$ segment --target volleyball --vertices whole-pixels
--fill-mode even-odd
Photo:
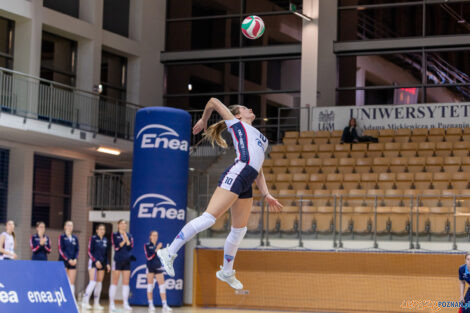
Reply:
[[[263,34],[265,30],[265,26],[263,21],[260,17],[253,15],[245,18],[242,23],[242,27],[241,25],[243,35],[249,39],[256,39],[260,38]]]

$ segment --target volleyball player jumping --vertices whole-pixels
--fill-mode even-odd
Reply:
[[[168,247],[157,251],[159,257],[165,270],[169,276],[174,276],[173,262],[177,255],[177,251],[188,241],[198,233],[211,227],[219,217],[231,207],[232,225],[231,230],[225,242],[224,249],[224,260],[220,270],[216,274],[217,278],[228,283],[233,289],[243,289],[242,283],[235,278],[235,272],[233,268],[234,259],[239,246],[247,230],[247,224],[251,211],[253,202],[252,193],[252,185],[254,181],[267,201],[269,211],[279,211],[283,206],[269,193],[262,169],[268,142],[265,136],[252,126],[255,116],[252,110],[240,105],[235,105],[228,108],[217,99],[211,98],[206,106],[202,117],[193,128],[193,134],[197,134],[204,130],[204,135],[212,144],[216,143],[223,148],[227,148],[227,144],[220,134],[227,128],[232,136],[237,155],[237,159],[223,174],[205,212],[200,216],[187,223]],[[207,122],[214,109],[225,119],[207,128]]]

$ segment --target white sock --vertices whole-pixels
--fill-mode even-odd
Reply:
[[[166,284],[161,284],[163,285],[159,285],[159,290],[160,296],[162,300],[162,304],[163,306],[167,305],[167,301],[165,300],[163,300],[163,296],[166,295]]]
[[[202,215],[192,220],[184,226],[180,232],[173,241],[169,247],[169,253],[172,255],[176,255],[178,251],[186,242],[190,240],[198,233],[205,230],[215,224],[216,218],[212,215],[206,212],[205,211]]]
[[[124,285],[122,286],[122,290],[123,300],[124,304],[128,304],[129,293],[130,287],[129,289],[129,285]]]
[[[89,303],[89,299],[95,287],[96,283],[96,281],[90,281],[88,285],[87,286],[85,293],[83,297],[83,302],[85,303]]]
[[[167,301],[166,300],[162,300],[162,304],[163,306],[167,306]]]
[[[94,291],[94,303],[95,305],[99,305],[99,302],[102,289],[102,284],[101,282],[97,282]]]
[[[109,292],[109,298],[110,304],[114,304],[115,295],[117,286],[115,285],[110,285]]]
[[[75,285],[70,285],[71,291],[73,296],[75,297]]]
[[[225,242],[224,247],[224,254],[223,269],[222,267],[223,272],[231,272],[233,269],[234,260],[239,246],[245,235],[247,231],[247,227],[241,228],[236,228],[232,227],[230,232]]]

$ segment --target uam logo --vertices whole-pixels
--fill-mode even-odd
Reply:
[[[171,199],[163,195],[159,194],[144,194],[139,197],[133,204],[133,209],[138,209],[138,218],[154,218],[158,217],[162,219],[175,219],[183,221],[185,220],[185,210],[181,209],[176,209],[176,203]]]
[[[19,303],[19,300],[17,292],[13,291],[10,291],[0,290],[0,303]],[[5,287],[1,282],[0,284],[0,288],[5,288]]]
[[[131,273],[131,278],[137,275],[136,278],[136,289],[147,289],[146,265],[144,264],[139,266]],[[166,278],[165,281],[165,286],[167,290],[183,290],[183,279],[178,279]]]
[[[151,124],[141,128],[136,137],[137,141],[141,135],[141,142],[140,147],[143,149],[168,149],[173,150],[188,151],[189,145],[188,141],[179,139],[179,134],[173,129],[164,125],[158,124]],[[144,134],[145,130],[146,131],[150,129],[154,130],[154,132],[148,132]],[[157,135],[157,129],[160,132]]]
[[[322,112],[319,112],[318,121],[319,121],[318,125],[318,129],[321,130],[326,130],[330,131],[334,130],[335,124],[335,112],[331,110],[326,109]]]

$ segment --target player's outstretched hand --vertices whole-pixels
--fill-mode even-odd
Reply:
[[[194,125],[193,130],[193,134],[195,135],[199,133],[203,130],[205,131],[207,127],[207,122],[202,119],[199,119],[197,123]]]
[[[280,212],[283,207],[283,205],[276,199],[271,195],[269,193],[266,197],[266,200],[268,204],[268,208],[270,212]]]

